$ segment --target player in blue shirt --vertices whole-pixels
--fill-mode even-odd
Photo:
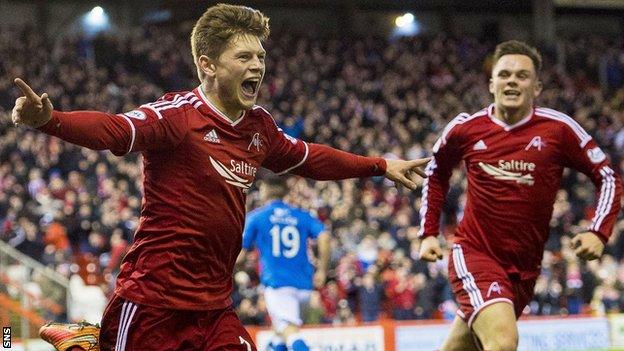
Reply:
[[[285,179],[281,177],[271,177],[260,184],[260,195],[265,205],[251,212],[247,216],[243,237],[242,249],[238,262],[243,261],[247,251],[255,247],[259,250],[261,269],[261,282],[265,287],[265,298],[267,309],[277,336],[270,345],[275,351],[284,351],[289,349],[295,351],[309,351],[308,346],[298,333],[302,323],[300,312],[301,306],[308,303],[312,289],[325,283],[330,253],[330,238],[322,223],[308,212],[288,204],[283,200],[288,194],[288,187]],[[317,240],[319,257],[316,274],[308,256],[308,241]]]

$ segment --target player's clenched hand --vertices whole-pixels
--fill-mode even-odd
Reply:
[[[594,233],[587,231],[575,235],[571,242],[572,246],[575,250],[575,254],[580,258],[586,260],[593,260],[599,258],[602,254],[605,246],[601,239]]]
[[[422,240],[421,242],[419,254],[420,259],[427,261],[434,262],[439,259],[442,259],[443,253],[438,239],[433,236],[429,236]]]
[[[51,118],[53,107],[47,93],[43,93],[40,97],[20,78],[16,78],[14,81],[21,91],[24,96],[18,98],[12,111],[12,121],[16,126],[19,124],[24,124],[34,128],[37,128],[47,123]]]
[[[429,162],[430,158],[422,158],[424,159],[408,160],[410,161],[402,160],[396,160],[386,159],[386,172],[385,176],[389,179],[406,187],[413,190],[417,187],[416,182],[416,175],[425,178],[426,174],[422,168]]]

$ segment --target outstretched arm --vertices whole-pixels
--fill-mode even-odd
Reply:
[[[354,178],[377,176],[384,176],[397,183],[407,187],[412,190],[416,188],[416,174],[425,177],[422,167],[427,164],[429,158],[414,160],[410,161],[385,159],[376,157],[366,157],[353,154],[332,148],[324,145],[314,144],[308,144],[309,148],[309,155],[305,162],[299,167],[293,170],[293,173],[318,180],[336,180]]]
[[[43,126],[51,119],[53,108],[52,104],[47,93],[43,93],[40,97],[21,79],[17,77],[14,81],[24,96],[18,98],[12,111],[12,122],[17,126],[20,124],[24,124],[31,127],[36,128]]]
[[[95,111],[83,111],[65,112],[55,111],[46,92],[39,96],[22,80],[18,78],[14,80],[24,96],[17,99],[12,115],[13,123],[17,125],[22,124],[38,129],[47,134],[58,137],[71,143],[96,150],[110,150],[116,155],[122,155],[132,151],[141,151],[150,149],[165,148],[175,145],[181,141],[187,129],[186,121],[183,114],[177,114],[164,118],[148,108],[141,108],[126,114],[112,114]]]
[[[13,123],[17,126],[23,124],[38,129],[47,134],[55,136],[74,144],[97,150],[104,150],[109,149],[119,155],[128,153],[132,138],[132,131],[129,122],[121,121],[119,117],[105,113],[92,111],[66,112],[54,111],[52,103],[46,92],[39,96],[21,79],[16,77],[15,82],[24,96],[18,98],[12,112]]]
[[[416,175],[424,176],[422,168],[429,160],[428,158],[410,161],[396,160],[388,160],[381,158],[360,156],[319,144],[308,143],[286,135],[273,121],[266,124],[270,144],[267,157],[263,163],[263,166],[279,174],[291,172],[298,175],[318,180],[337,180],[377,176],[385,176],[396,183],[403,185],[411,189],[416,187]]]

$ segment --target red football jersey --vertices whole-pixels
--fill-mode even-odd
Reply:
[[[38,129],[67,141],[93,149],[109,149],[118,156],[135,151],[142,152],[144,165],[144,193],[140,222],[133,245],[123,261],[117,283],[116,293],[138,304],[177,309],[221,309],[230,305],[233,267],[241,246],[245,212],[245,195],[261,166],[278,173],[290,172],[319,180],[333,180],[384,175],[387,163],[382,158],[358,156],[325,146],[301,141],[284,134],[277,126],[268,112],[256,105],[233,122],[211,105],[200,89],[189,92],[171,93],[156,101],[129,112],[117,115],[94,111],[53,112],[51,120]]]
[[[290,137],[279,131],[271,116],[259,105],[247,111],[237,120],[233,122],[211,105],[198,88],[191,92],[167,94],[159,101],[141,106],[139,109],[120,115],[130,121],[135,133],[128,150],[112,150],[116,152],[142,151],[144,166],[144,194],[139,228],[135,235],[135,242],[124,259],[118,279],[116,293],[136,303],[181,309],[212,309],[223,308],[231,304],[232,270],[241,245],[245,214],[245,193],[251,185],[259,168],[264,166],[279,174],[299,165],[306,159],[308,147],[305,142]]]
[[[595,231],[605,242],[609,238],[620,208],[621,184],[620,177],[614,173],[605,155],[592,138],[578,123],[568,116],[555,110],[537,107],[530,115],[512,125],[508,125],[493,116],[494,104],[472,115],[460,114],[448,124],[434,147],[434,156],[428,165],[426,171],[429,177],[424,181],[421,210],[421,235],[430,236],[438,234],[441,209],[453,168],[462,160],[467,168],[467,197],[464,214],[456,233],[456,242],[482,251],[490,255],[509,273],[519,273],[523,279],[537,277],[544,248],[549,232],[549,226],[556,194],[559,189],[564,167],[570,167],[588,175],[596,187],[596,211],[588,230]]]

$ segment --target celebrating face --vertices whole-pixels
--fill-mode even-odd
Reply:
[[[491,93],[494,94],[494,98],[497,109],[506,110],[512,112],[519,111],[525,113],[532,108],[534,99],[538,96],[541,91],[541,84],[537,77],[535,67],[531,58],[525,55],[517,54],[509,54],[501,57],[496,63],[493,69],[489,88]]]
[[[256,102],[261,83],[265,72],[265,59],[266,53],[258,37],[248,34],[240,34],[232,37],[228,45],[215,62],[215,81],[217,85],[218,94],[223,106],[227,112],[237,111],[238,112],[251,109]]]

